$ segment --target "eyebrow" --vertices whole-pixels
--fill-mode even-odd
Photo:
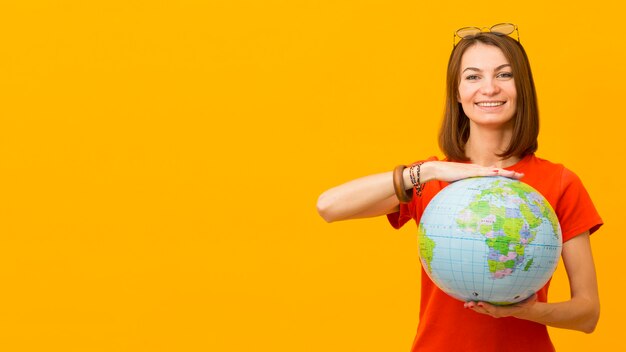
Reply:
[[[482,72],[482,70],[478,68],[472,67],[468,67],[464,69],[462,73],[468,70],[476,71],[478,72]],[[497,67],[496,67],[495,71],[497,71],[503,68],[509,66],[509,67],[512,65],[508,64],[504,64]]]

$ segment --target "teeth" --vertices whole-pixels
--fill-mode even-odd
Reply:
[[[492,107],[499,106],[504,104],[504,102],[480,102],[476,104],[483,107]]]

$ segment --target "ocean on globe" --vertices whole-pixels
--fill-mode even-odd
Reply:
[[[554,272],[559,260],[562,246],[561,229],[557,218],[550,204],[538,191],[523,182],[503,177],[474,177],[453,182],[442,190],[432,199],[422,215],[418,229],[419,255],[423,267],[434,283],[447,294],[462,301],[483,301],[499,305],[513,304],[528,298],[546,284]]]

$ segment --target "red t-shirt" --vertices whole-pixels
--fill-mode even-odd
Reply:
[[[421,273],[421,298],[418,330],[413,345],[412,351],[479,351],[483,352],[526,351],[540,352],[545,351],[554,351],[554,347],[550,339],[545,325],[525,320],[509,317],[496,319],[464,308],[463,303],[449,296],[437,287],[422,268]],[[508,168],[525,174],[521,181],[527,183],[541,193],[548,201],[556,213],[561,226],[563,242],[587,231],[595,232],[603,223],[580,179],[571,171],[560,164],[555,164],[531,154],[525,157],[516,164]],[[399,228],[413,218],[418,224],[424,210],[432,198],[449,183],[440,181],[432,181],[427,183],[420,198],[415,194],[410,203],[400,205],[399,212],[388,214],[388,220],[394,228]],[[546,302],[550,281],[537,294],[538,301]],[[436,156],[427,160],[437,160]]]

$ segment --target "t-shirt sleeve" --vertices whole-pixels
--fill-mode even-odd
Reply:
[[[414,217],[414,211],[415,207],[416,195],[414,194],[411,201],[408,203],[400,203],[399,211],[392,213],[387,214],[388,221],[394,229],[399,229],[410,220]]]
[[[559,219],[560,223],[564,242],[586,231],[593,233],[604,224],[582,182],[576,174],[564,167],[562,174],[561,183],[562,194],[557,204],[555,211]]]

